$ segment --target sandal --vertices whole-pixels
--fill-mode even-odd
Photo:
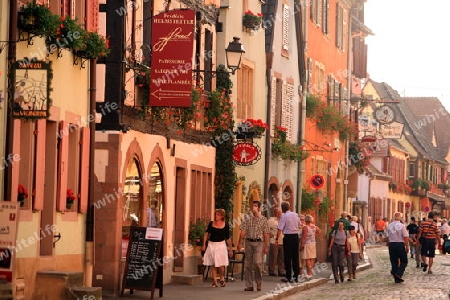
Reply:
[[[428,270],[428,274],[433,274],[431,270]]]
[[[215,281],[213,281],[212,286],[214,288],[218,287],[217,284],[217,282]]]
[[[223,287],[227,286],[226,285],[225,281],[223,280],[220,281],[220,286]]]

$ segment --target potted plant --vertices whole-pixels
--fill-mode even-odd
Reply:
[[[243,18],[243,26],[251,30],[257,30],[261,27],[262,19],[262,14],[258,13],[259,14],[255,14],[250,10],[249,10],[245,12]]]
[[[76,197],[73,192],[72,189],[67,189],[66,196],[66,209],[71,209],[72,205],[73,204],[75,199],[76,199]]]
[[[293,144],[286,140],[286,128],[277,125],[275,132],[275,138],[272,144],[271,150],[274,158],[279,157],[284,160],[290,160],[296,162],[300,162],[308,157],[308,153],[302,150],[302,146],[298,144]]]
[[[110,51],[109,46],[109,40],[103,36],[102,36],[96,32],[87,32],[84,39],[82,47],[74,53],[77,55],[84,58],[93,59],[101,57],[104,57],[108,55]]]
[[[22,207],[24,206],[24,202],[27,197],[28,199],[28,193],[26,188],[21,184],[19,184],[18,187],[18,193],[17,200],[20,204],[20,207]]]
[[[197,218],[195,221],[191,219],[189,226],[189,233],[188,238],[192,245],[201,247],[203,244],[203,240],[206,229],[210,221],[210,219],[205,214],[205,216],[201,218]]]
[[[35,0],[34,0],[21,7],[18,13],[18,28],[24,31],[32,33],[41,36],[47,36],[54,35],[59,25],[59,17],[53,14],[52,13],[48,6],[37,4]]]
[[[77,23],[77,19],[73,19],[68,16],[64,17],[66,18],[61,18],[59,25],[54,34],[49,37],[49,43],[57,44],[61,48],[77,51],[82,49],[85,45],[84,46],[84,41],[86,38],[86,31]]]
[[[269,126],[260,119],[257,120],[249,118],[239,123],[237,127],[236,138],[239,139],[254,138],[252,137],[259,138],[265,133]]]

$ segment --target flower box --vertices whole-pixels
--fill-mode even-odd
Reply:
[[[259,14],[255,14],[251,11],[249,10],[244,14],[243,19],[243,26],[251,30],[258,30],[261,28],[262,18],[262,14],[258,13]]]

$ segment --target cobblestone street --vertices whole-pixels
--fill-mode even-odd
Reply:
[[[301,294],[301,299],[390,299],[450,299],[450,256],[436,255],[434,265],[432,270],[434,274],[427,274],[420,268],[416,268],[415,260],[408,257],[408,266],[403,278],[405,282],[396,285],[390,273],[390,264],[388,251],[386,246],[382,246],[369,249],[367,251],[373,267],[356,274],[358,280],[349,282],[347,281],[342,284],[335,284],[333,279],[326,284],[322,285],[310,290],[302,291]],[[298,299],[300,294],[298,293],[292,296],[284,298],[290,300]]]

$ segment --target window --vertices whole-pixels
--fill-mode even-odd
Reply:
[[[253,97],[254,91],[254,72],[253,68],[252,68],[247,65],[242,65],[241,69],[237,70],[237,82],[239,82],[237,94],[237,118],[242,120],[253,117],[253,101],[254,95]]]
[[[329,10],[329,0],[320,0],[323,1],[322,8],[322,31],[326,36],[328,33],[328,26]]]
[[[286,56],[289,49],[289,25],[290,9],[288,5],[284,4],[283,5],[283,9],[282,32],[282,51]]]
[[[291,83],[285,83],[283,86],[282,107],[282,111],[281,126],[286,128],[287,138],[288,142],[293,140],[293,115],[294,107],[293,109],[294,97],[294,85]]]
[[[342,51],[346,50],[345,46],[347,38],[347,11],[338,4],[336,6],[336,27],[335,25],[336,31],[336,46]]]

